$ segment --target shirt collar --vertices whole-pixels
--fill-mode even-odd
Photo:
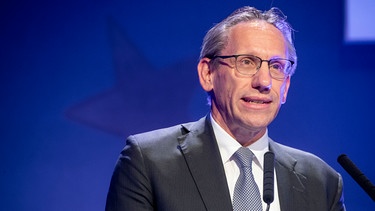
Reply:
[[[213,119],[212,115],[210,115],[210,119],[212,124],[213,129],[218,145],[220,151],[223,164],[224,164],[231,161],[231,159],[232,155],[242,146],[232,137]],[[267,129],[264,135],[259,139],[252,144],[246,147],[248,148],[253,152],[256,158],[255,163],[263,169],[263,165],[264,155],[269,149],[268,148],[269,142],[268,133],[268,129]]]

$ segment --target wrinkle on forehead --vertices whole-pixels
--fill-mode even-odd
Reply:
[[[276,57],[285,57],[287,53],[286,41],[281,31],[277,28],[271,24],[265,21],[259,20],[253,20],[255,21],[242,22],[232,27],[228,34],[227,44],[224,50],[225,54],[253,54],[260,57],[264,59],[268,59]]]

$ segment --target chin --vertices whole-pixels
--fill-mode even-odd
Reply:
[[[254,118],[253,120],[245,121],[244,123],[249,129],[254,130],[254,129],[259,130],[266,128],[270,123],[271,122],[265,121],[263,120],[265,119],[263,119],[259,121],[254,121]]]

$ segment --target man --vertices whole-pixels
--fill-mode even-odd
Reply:
[[[304,211],[345,210],[342,192],[343,185],[341,176],[320,159],[311,154],[276,143],[268,137],[267,127],[275,118],[280,108],[281,104],[285,103],[292,76],[296,67],[297,58],[291,35],[291,28],[280,11],[276,8],[263,12],[251,7],[244,7],[237,10],[224,20],[213,27],[205,36],[198,66],[198,74],[201,86],[209,95],[211,106],[210,114],[196,122],[189,123],[136,135],[128,137],[125,147],[122,152],[114,171],[107,198],[106,210],[187,210],[255,210],[251,208],[237,208],[235,204],[255,200],[259,211],[267,206],[260,201],[263,185],[263,155],[269,150],[275,154],[275,199],[271,205],[271,210]],[[236,183],[245,174],[237,164],[237,149],[251,149],[252,177],[255,181],[255,196],[244,195],[245,199],[235,202],[239,194]]]

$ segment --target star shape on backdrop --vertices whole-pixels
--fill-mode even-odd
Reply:
[[[189,103],[192,99],[195,91],[199,87],[196,69],[197,59],[191,59],[178,62],[166,68],[160,70],[154,67],[128,38],[122,29],[115,21],[111,20],[109,23],[110,38],[113,55],[116,81],[114,87],[70,107],[66,112],[66,116],[70,119],[103,131],[122,136],[173,125],[189,120]]]

